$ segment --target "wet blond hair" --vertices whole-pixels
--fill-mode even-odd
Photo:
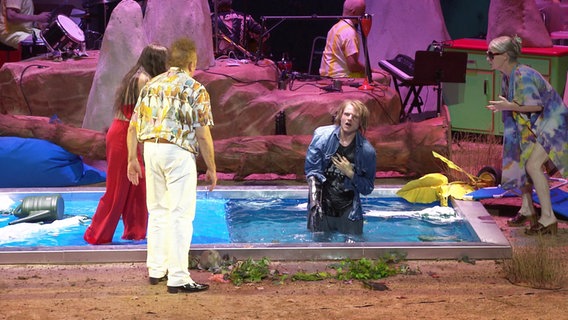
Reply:
[[[345,109],[348,105],[352,106],[358,114],[360,123],[359,129],[363,134],[367,130],[369,111],[365,104],[358,100],[346,100],[340,104],[334,118],[334,124],[339,125],[341,124],[341,117]]]

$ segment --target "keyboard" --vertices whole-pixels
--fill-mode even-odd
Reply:
[[[398,54],[394,59],[386,60],[379,60],[379,66],[383,69],[387,71],[403,81],[411,81],[414,76],[414,60],[406,55]]]

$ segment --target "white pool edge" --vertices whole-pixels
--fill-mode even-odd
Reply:
[[[343,259],[378,258],[391,253],[395,253],[405,256],[407,260],[436,260],[465,259],[490,260],[511,258],[512,252],[511,245],[499,228],[494,220],[481,203],[474,201],[465,201],[453,200],[452,204],[458,213],[465,217],[481,241],[475,242],[438,243],[434,242],[424,243],[358,243],[348,244],[326,243],[302,244],[233,244],[211,245],[192,245],[190,254],[199,255],[206,250],[217,250],[222,255],[226,254],[239,260],[251,258],[258,259],[265,257],[274,261],[339,260]],[[146,258],[146,245],[101,245],[101,246],[21,248],[0,248],[0,264],[62,264],[144,262]],[[245,186],[235,187],[220,186],[215,190],[205,196],[214,198],[222,194],[241,191],[265,193],[278,192],[285,192],[298,197],[307,197],[307,187],[291,186]],[[33,193],[90,192],[104,192],[104,187],[94,187],[90,188],[38,188],[0,189],[0,193]],[[381,186],[373,191],[372,196],[396,192],[400,186]],[[200,187],[197,191],[204,192],[204,188]]]

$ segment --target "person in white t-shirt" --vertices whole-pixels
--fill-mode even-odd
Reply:
[[[35,38],[39,38],[41,25],[49,22],[51,18],[51,12],[43,12],[35,14],[33,0],[2,0],[2,9],[0,17],[0,42],[17,49],[22,41],[33,43]]]

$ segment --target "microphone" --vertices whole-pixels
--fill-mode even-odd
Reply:
[[[371,82],[372,84],[372,71],[371,71],[369,55],[368,50],[368,44],[367,39],[371,29],[372,23],[372,15],[365,13],[360,19],[361,28],[365,59],[365,76],[366,74],[365,83],[358,89],[365,90],[372,90]]]
[[[365,37],[368,37],[369,34],[371,29],[372,23],[372,17],[371,15],[366,13],[360,19],[361,28],[363,33]]]

